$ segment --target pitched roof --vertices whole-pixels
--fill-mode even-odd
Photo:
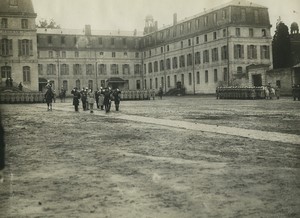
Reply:
[[[31,0],[13,0],[15,1],[9,0],[1,0],[0,3],[0,13],[3,14],[19,14],[19,13],[35,14],[33,5]]]

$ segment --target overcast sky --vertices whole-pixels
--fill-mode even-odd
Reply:
[[[178,21],[197,14],[203,12],[204,8],[209,9],[231,1],[229,0],[32,0],[35,11],[38,15],[37,21],[43,18],[48,19],[53,18],[62,28],[73,29],[83,29],[85,24],[90,24],[93,30],[125,30],[132,31],[136,29],[139,31],[143,31],[145,16],[151,14],[158,23],[158,28],[167,25],[172,24],[173,14],[177,12]],[[300,25],[300,0],[250,0],[254,3],[269,7],[270,20],[272,25],[272,32],[274,32],[276,22],[279,16],[284,23],[290,27],[292,22],[296,22]]]

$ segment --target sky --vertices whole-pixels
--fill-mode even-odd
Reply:
[[[93,30],[118,30],[133,31],[135,28],[139,31],[143,31],[146,16],[151,14],[158,23],[159,29],[165,25],[170,25],[173,21],[173,14],[177,12],[177,20],[179,21],[200,13],[204,11],[231,1],[232,0],[32,0],[37,17],[37,21],[41,19],[52,19],[63,28],[70,29],[83,29],[86,24],[89,24]],[[296,22],[300,25],[300,0],[250,0],[251,2],[268,7],[270,19],[272,26],[272,33],[274,33],[277,21],[279,17],[290,28],[291,22]]]

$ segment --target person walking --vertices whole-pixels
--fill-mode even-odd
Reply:
[[[95,101],[95,96],[92,90],[93,89],[89,89],[89,91],[87,95],[88,97],[88,101],[90,112],[91,113],[93,113],[93,109]]]
[[[104,105],[106,113],[110,111],[111,103],[111,92],[109,88],[106,88],[104,92]]]
[[[22,91],[23,87],[22,82],[20,82],[18,86],[19,90]]]
[[[104,91],[105,91],[101,86],[100,88],[99,95],[98,99],[99,97],[99,105],[101,110],[104,110]]]
[[[81,94],[81,99],[82,103],[83,111],[87,110],[87,92],[85,88],[83,88],[80,94]]]
[[[52,88],[48,88],[45,94],[45,98],[47,105],[47,109],[48,111],[52,111],[52,102],[54,98],[54,94],[52,90]]]
[[[71,92],[72,95],[73,93],[73,103],[75,110],[75,112],[79,112],[79,107],[78,109],[79,104],[79,101],[81,97],[80,93],[77,88],[76,86]]]
[[[116,111],[119,111],[119,107],[121,98],[120,95],[121,95],[121,91],[117,88],[113,93],[113,98],[115,103],[115,107]]]

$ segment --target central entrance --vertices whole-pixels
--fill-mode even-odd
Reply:
[[[252,75],[253,86],[254,85],[256,87],[262,86],[262,75],[260,74],[254,74],[256,75]]]
[[[106,82],[107,82],[107,86],[112,88],[113,89],[118,89],[116,88],[123,89],[124,89],[124,85],[126,82],[126,81],[119,77],[113,77],[109,78]]]

